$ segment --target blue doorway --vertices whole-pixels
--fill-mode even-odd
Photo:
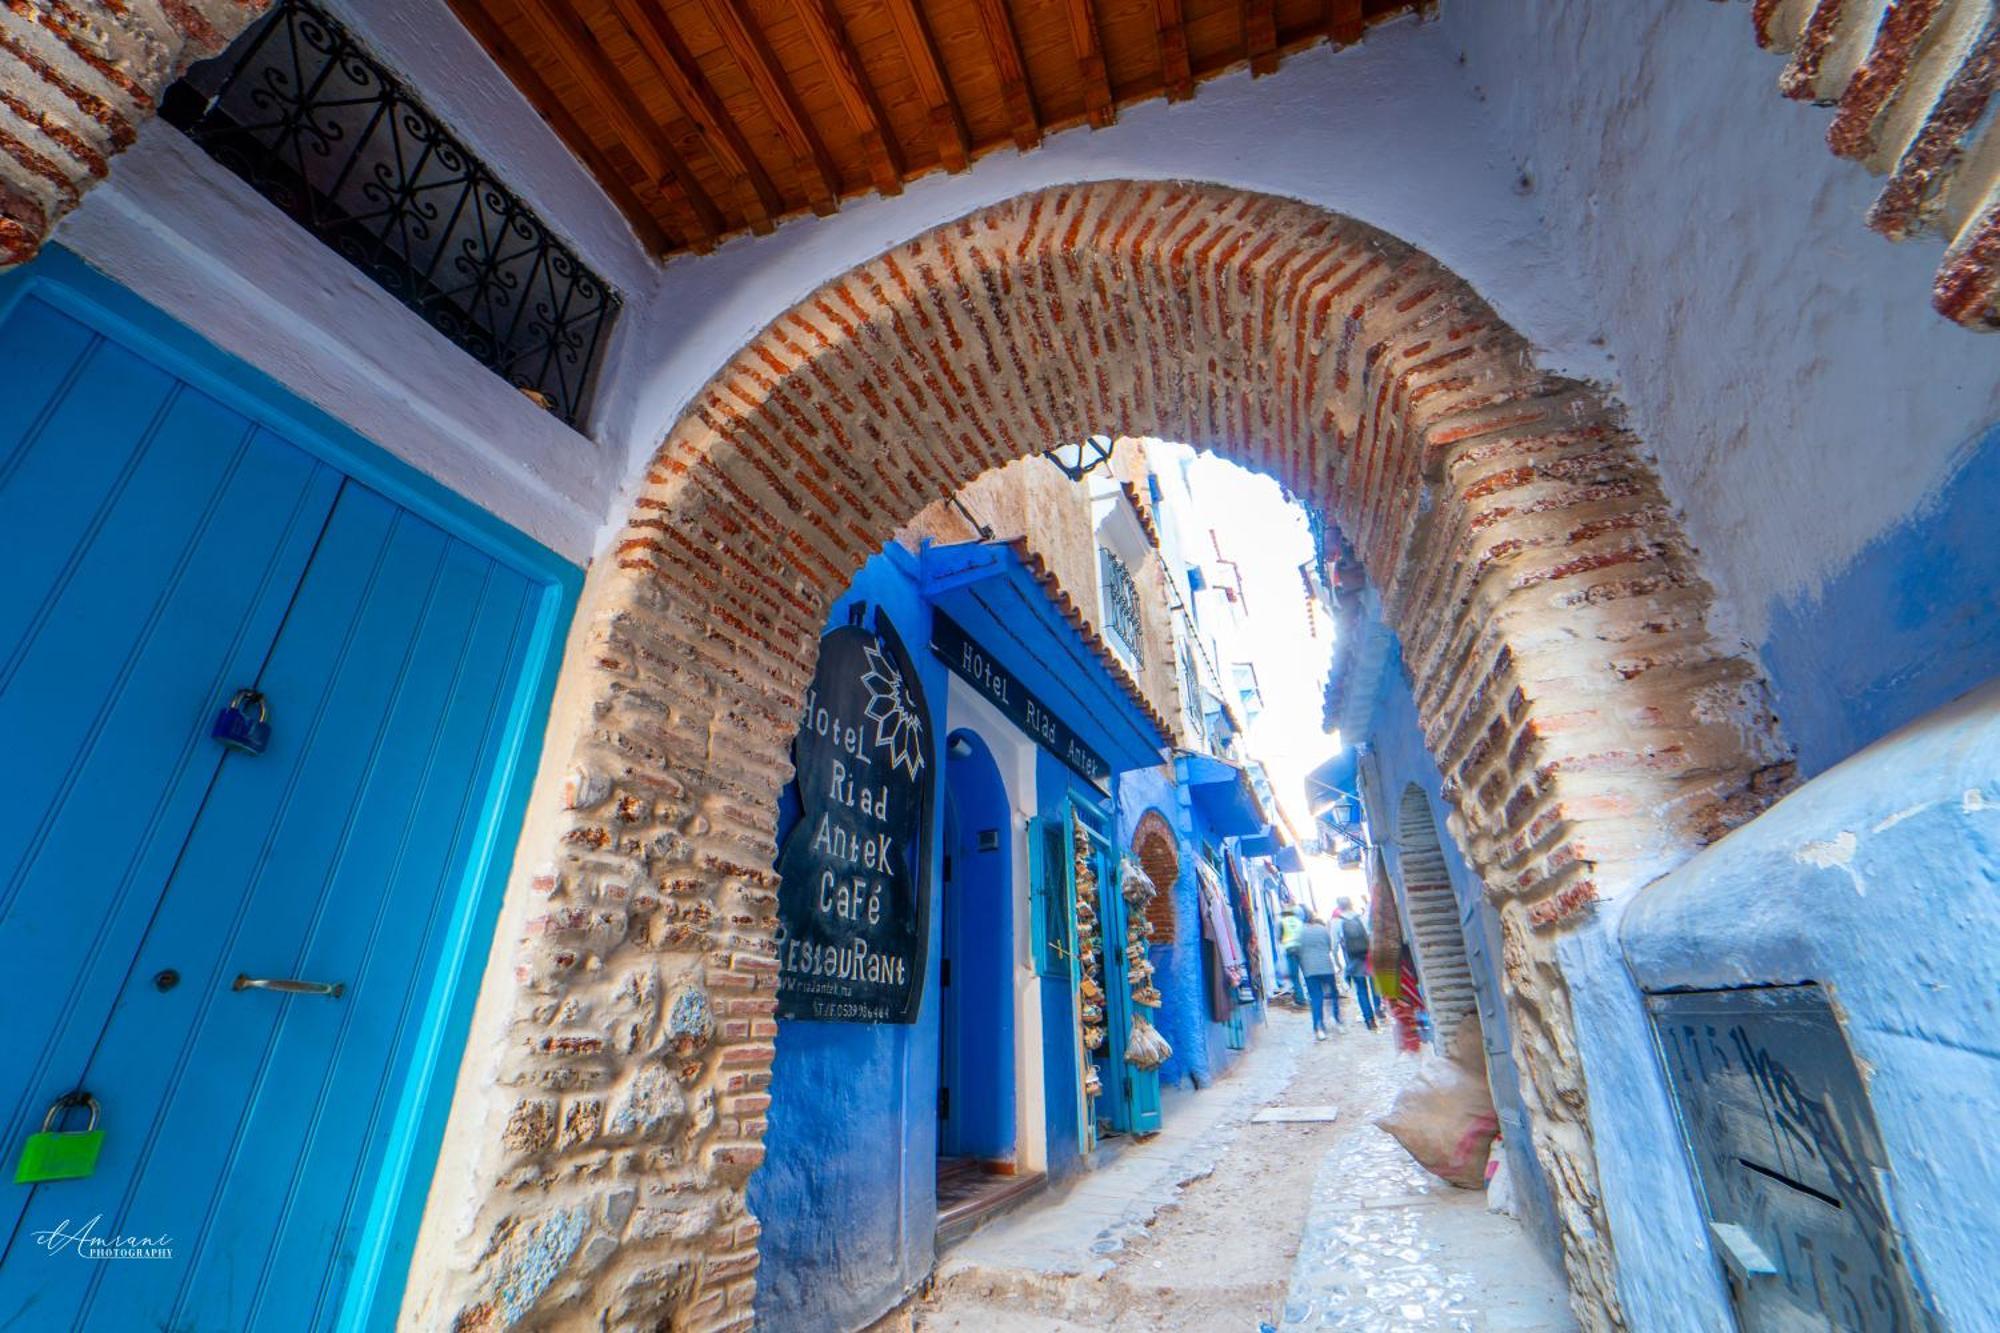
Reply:
[[[1013,919],[1010,808],[1001,774],[984,742],[972,731],[958,730],[947,739],[945,773],[945,846],[941,895],[943,953],[940,962],[939,1156],[991,1165],[1012,1164],[1016,1151],[1013,984]]]
[[[0,1072],[8,1167],[58,1098],[87,1092],[105,1137],[94,1171],[71,1180],[0,1184],[0,1327],[284,1329],[392,1326],[424,1197],[575,590],[574,568],[435,487],[58,251],[0,282],[0,524],[11,536],[0,594],[0,732],[11,752],[0,810],[0,963],[14,980],[10,1025],[22,1039]],[[219,743],[210,724],[240,691],[255,691],[270,732],[262,747]],[[122,1238],[147,1252],[126,1263],[91,1257],[87,1249]]]

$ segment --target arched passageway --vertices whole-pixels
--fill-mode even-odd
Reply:
[[[586,637],[567,665],[566,696],[586,710],[555,846],[524,849],[534,877],[510,997],[495,1102],[459,1109],[485,1199],[468,1236],[462,1287],[424,1298],[460,1311],[543,1309],[574,1300],[618,1318],[643,1310],[698,1328],[748,1309],[759,1230],[742,1197],[759,1158],[773,1038],[773,838],[787,754],[826,610],[861,563],[924,506],[994,466],[1092,432],[1154,435],[1206,447],[1272,474],[1353,540],[1396,628],[1466,850],[1503,910],[1512,1023],[1530,1075],[1537,1148],[1560,1194],[1571,1280],[1586,1305],[1616,1307],[1580,1069],[1555,939],[1599,898],[1627,893],[1762,806],[1789,770],[1756,668],[1710,630],[1711,593],[1638,445],[1595,389],[1537,371],[1527,345],[1458,279],[1425,255],[1365,225],[1283,199],[1195,185],[1104,183],[1021,196],[918,238],[826,285],[758,335],[697,397],[660,447],[613,554],[592,576]]]
[[[1405,914],[1417,949],[1425,997],[1434,1020],[1439,1047],[1447,1046],[1460,1020],[1477,1008],[1467,954],[1464,925],[1447,871],[1437,827],[1424,792],[1413,783],[1406,786],[1399,800],[1396,833]]]

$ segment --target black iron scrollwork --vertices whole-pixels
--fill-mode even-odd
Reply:
[[[192,68],[163,98],[162,114],[204,150],[468,353],[571,425],[581,418],[600,346],[621,300],[410,92],[330,17],[300,0],[281,0],[223,53]]]
[[[1143,666],[1143,639],[1136,585],[1127,565],[1107,548],[1099,546],[1100,570],[1107,628],[1136,666]]]

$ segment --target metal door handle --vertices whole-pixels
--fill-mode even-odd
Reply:
[[[329,983],[290,979],[266,978],[255,978],[239,973],[232,986],[233,991],[252,989],[269,990],[288,994],[317,995],[338,998],[344,994],[344,983]]]

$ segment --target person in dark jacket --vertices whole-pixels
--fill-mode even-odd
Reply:
[[[1378,1002],[1369,970],[1370,937],[1365,923],[1354,910],[1352,900],[1344,897],[1338,900],[1336,918],[1340,932],[1341,949],[1346,959],[1346,974],[1355,994],[1357,1004],[1368,1030],[1376,1031]]]
[[[1298,958],[1310,995],[1315,1040],[1326,1040],[1327,1033],[1324,1013],[1328,996],[1332,997],[1334,1023],[1339,1024],[1339,998],[1336,981],[1332,933],[1325,923],[1308,912],[1298,934]]]

